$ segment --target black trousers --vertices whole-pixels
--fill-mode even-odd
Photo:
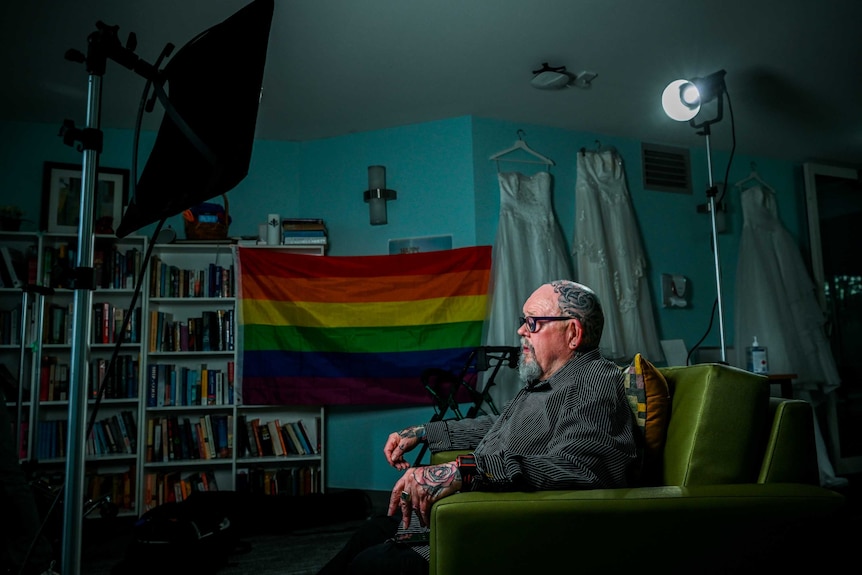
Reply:
[[[366,521],[351,537],[342,549],[319,571],[318,575],[337,575],[341,574],[358,575],[428,575],[429,564],[425,559],[406,545],[388,541],[395,534],[402,517],[397,514],[393,516],[376,516]]]

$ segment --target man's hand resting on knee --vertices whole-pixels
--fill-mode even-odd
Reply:
[[[461,477],[456,462],[448,462],[443,464],[418,467],[407,471],[398,481],[395,485],[392,492],[388,514],[393,515],[396,509],[400,506],[403,516],[403,528],[409,527],[413,509],[417,511],[421,526],[430,526],[430,510],[433,503],[437,500],[459,491],[462,485]]]

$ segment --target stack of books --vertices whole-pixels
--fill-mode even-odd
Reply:
[[[327,232],[323,219],[315,218],[284,218],[282,221],[282,243],[285,245],[327,245]]]

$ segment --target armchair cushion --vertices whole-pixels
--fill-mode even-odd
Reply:
[[[625,389],[644,442],[644,457],[640,483],[644,485],[656,485],[661,482],[662,468],[662,458],[670,415],[670,393],[667,381],[662,373],[640,354],[636,354],[631,364],[625,368]]]

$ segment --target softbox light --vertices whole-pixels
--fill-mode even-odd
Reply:
[[[255,0],[228,18],[198,35],[179,50],[162,71],[162,79],[167,85],[168,102],[164,102],[166,110],[154,144],[129,205],[116,232],[117,237],[123,237],[145,226],[176,214],[231,190],[248,175],[262,85],[274,0]]]

